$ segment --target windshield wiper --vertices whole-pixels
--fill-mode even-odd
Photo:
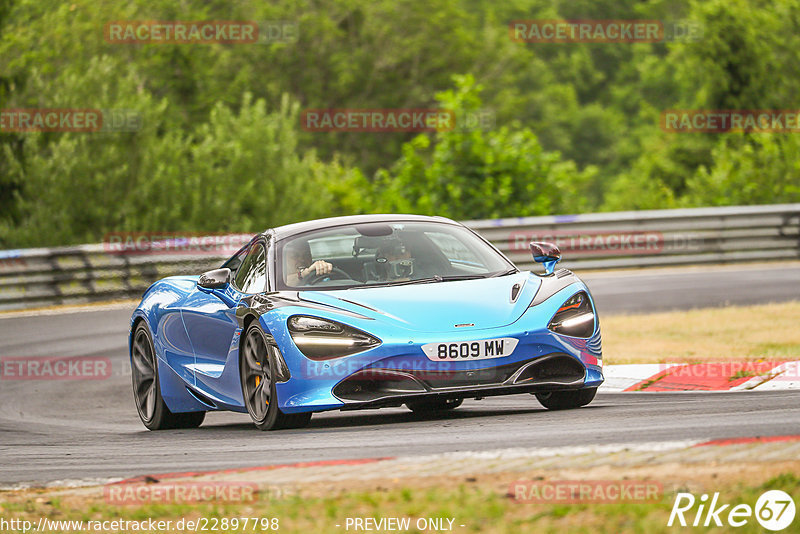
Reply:
[[[441,276],[435,275],[434,276],[425,278],[417,279],[413,279],[400,281],[390,282],[386,285],[396,286],[394,285],[405,285],[419,283],[431,283],[440,282],[444,279]]]
[[[482,279],[486,277],[485,275],[481,274],[466,274],[464,275],[456,275],[440,277],[442,281],[454,281],[461,280],[478,279]]]
[[[381,285],[389,286],[415,284],[416,283],[426,283],[443,282],[463,280],[478,279],[486,278],[484,275],[470,274],[468,275],[459,275],[443,276],[435,275],[431,277],[411,280],[398,281],[394,282],[389,282]]]
[[[441,276],[437,275],[430,277],[417,279],[396,281],[392,282],[383,282],[366,284],[359,286],[354,286],[349,289],[354,289],[374,287],[381,287],[398,286],[416,284],[433,283],[475,279],[484,279],[486,275],[468,274],[463,275]]]
[[[354,289],[374,287],[379,287],[396,286],[413,284],[420,283],[426,283],[441,282],[443,277],[437,276],[433,276],[433,277],[409,280],[405,280],[390,282],[381,282],[366,284],[359,286],[354,286],[349,289]]]
[[[505,276],[518,273],[520,271],[516,268],[512,268],[512,269],[492,275],[492,277],[498,277]]]

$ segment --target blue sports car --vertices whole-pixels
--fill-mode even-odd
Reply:
[[[561,251],[550,243],[530,243],[535,261],[543,264],[543,273],[522,272],[493,245],[467,227],[446,218],[405,215],[366,215],[325,219],[282,226],[257,235],[220,267],[199,276],[174,276],[153,283],[132,315],[129,341],[135,404],[143,424],[150,429],[199,427],[207,410],[247,411],[258,428],[264,430],[305,426],[314,412],[405,405],[414,412],[454,410],[466,398],[531,393],[548,409],[576,408],[590,403],[603,380],[600,331],[592,297],[586,285],[568,269],[554,270]]]

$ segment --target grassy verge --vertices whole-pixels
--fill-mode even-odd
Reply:
[[[800,302],[785,303],[742,307],[741,306],[639,315],[602,316],[603,351],[606,364],[685,362],[699,362],[753,360],[800,360]]]
[[[4,518],[23,518],[36,522],[41,515],[58,520],[126,519],[138,521],[150,519],[163,520],[248,517],[277,518],[280,532],[315,533],[332,532],[346,532],[346,518],[361,518],[410,517],[412,528],[403,532],[420,532],[413,526],[419,518],[453,518],[452,531],[470,533],[568,532],[603,533],[637,532],[644,533],[673,532],[677,527],[666,527],[676,492],[666,491],[660,500],[650,503],[582,504],[534,504],[517,502],[504,492],[496,489],[463,484],[417,489],[402,487],[362,492],[349,492],[323,497],[292,497],[273,499],[259,497],[253,502],[236,504],[148,505],[137,507],[115,507],[96,502],[83,507],[76,508],[53,497],[43,498],[31,497],[10,502],[0,495],[0,515]],[[709,492],[720,491],[720,503],[747,504],[752,508],[763,491],[781,489],[800,502],[800,479],[794,474],[786,473],[759,484],[741,481],[709,488]],[[755,519],[751,517],[747,525],[741,528],[723,527],[714,531],[743,533],[763,531]],[[694,517],[696,506],[686,517]],[[229,526],[226,531],[237,532]]]

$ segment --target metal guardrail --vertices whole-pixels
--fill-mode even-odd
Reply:
[[[468,221],[464,223],[491,241],[522,269],[534,268],[528,247],[529,241],[552,241],[561,247],[564,259],[561,265],[573,269],[643,268],[659,266],[795,259],[800,259],[800,204],[662,210],[516,218]],[[0,309],[14,309],[54,304],[137,297],[153,282],[163,277],[178,274],[196,274],[217,267],[230,253],[221,254],[113,253],[107,243],[66,247],[0,251]]]
[[[532,217],[473,221],[465,223],[492,242],[521,268],[530,269],[533,265],[527,243],[536,240],[554,242],[560,246],[564,259],[560,265],[573,269],[641,268],[658,266],[800,259],[800,204],[702,208],[585,214],[581,215]]]

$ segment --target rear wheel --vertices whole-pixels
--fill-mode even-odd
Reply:
[[[546,409],[553,410],[572,409],[587,405],[593,400],[597,392],[597,388],[589,388],[585,389],[568,391],[556,391],[536,394],[537,399]]]
[[[410,410],[416,413],[427,413],[452,410],[459,407],[463,403],[463,399],[438,399],[436,400],[424,400],[408,402],[406,405]]]
[[[135,402],[139,416],[145,426],[151,430],[157,430],[183,428],[195,428],[201,425],[205,416],[205,411],[182,413],[174,413],[169,410],[161,396],[157,360],[150,332],[143,321],[137,327],[134,334],[131,358],[132,370],[132,383]]]
[[[240,374],[245,405],[256,427],[262,430],[271,430],[302,427],[308,424],[312,416],[311,411],[297,414],[285,414],[279,409],[275,383],[272,379],[274,375],[268,355],[268,347],[263,333],[255,321],[248,328],[245,334],[240,357]]]

